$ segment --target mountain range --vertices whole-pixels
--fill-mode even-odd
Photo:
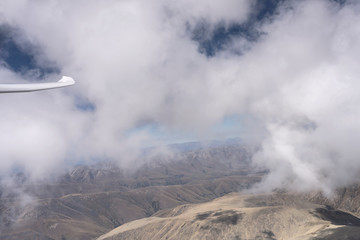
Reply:
[[[155,154],[143,155],[138,168],[122,168],[115,162],[102,162],[90,165],[83,165],[70,168],[62,174],[45,181],[31,181],[25,174],[17,173],[13,179],[13,183],[10,187],[3,184],[0,197],[0,239],[38,239],[43,240],[58,239],[62,240],[71,239],[293,239],[340,239],[358,239],[360,222],[360,187],[356,184],[337,190],[332,197],[326,197],[320,192],[292,193],[281,190],[266,194],[250,194],[245,192],[267,175],[268,170],[252,164],[251,157],[256,148],[236,142],[229,142],[225,144],[217,144],[205,147],[194,145],[176,146],[176,150],[169,154]]]

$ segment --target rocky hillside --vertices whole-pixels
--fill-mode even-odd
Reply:
[[[129,222],[101,236],[97,240],[154,239],[172,239],[176,240],[189,239],[256,239],[260,240],[289,239],[314,239],[360,239],[360,219],[350,213],[334,209],[328,206],[320,205],[305,200],[297,195],[287,194],[251,195],[230,194],[207,203],[182,205],[168,210],[160,211],[151,217]]]
[[[28,183],[24,177],[19,177],[18,185],[29,198],[28,202],[24,202],[23,195],[3,188],[0,203],[1,230],[0,239],[89,239],[97,237],[104,233],[125,223],[133,220],[148,217],[161,210],[188,203],[196,203],[205,202],[232,192],[246,188],[259,181],[266,171],[262,169],[254,169],[249,165],[250,153],[246,147],[234,146],[219,146],[208,149],[193,149],[185,151],[180,151],[167,157],[159,156],[144,160],[143,165],[136,170],[128,171],[119,168],[113,163],[103,163],[91,166],[80,166],[72,169],[52,182],[40,183]]]
[[[104,162],[89,166],[78,166],[53,179],[40,182],[29,182],[24,174],[16,174],[12,186],[3,185],[0,190],[0,239],[14,240],[21,239],[58,240],[95,239],[102,235],[103,239],[184,239],[258,239],[291,239],[290,235],[302,239],[342,239],[338,236],[350,236],[358,233],[357,219],[360,215],[360,186],[354,185],[340,189],[331,197],[315,192],[299,194],[241,195],[228,195],[224,198],[216,199],[227,194],[247,189],[260,180],[267,173],[266,169],[254,168],[251,164],[251,149],[245,146],[233,144],[227,145],[218,144],[207,149],[202,148],[198,145],[176,146],[176,151],[167,155],[152,155],[139,160],[140,166],[135,169],[121,169],[113,162]]]

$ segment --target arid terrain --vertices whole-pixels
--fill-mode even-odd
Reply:
[[[160,210],[174,207],[183,204],[205,202],[232,192],[237,192],[250,186],[254,183],[260,181],[266,170],[262,169],[255,169],[250,166],[250,150],[243,146],[230,145],[213,147],[209,149],[196,148],[192,149],[185,145],[182,150],[166,157],[155,157],[135,170],[128,170],[120,169],[115,163],[103,163],[90,166],[82,166],[76,167],[51,182],[31,183],[22,175],[17,176],[17,185],[12,189],[2,187],[0,207],[1,225],[0,239],[90,239],[95,238],[125,223],[133,220],[151,216]]]
[[[268,170],[251,165],[251,148],[237,144],[211,146],[205,149],[188,145],[181,146],[182,150],[177,149],[173,154],[165,156],[153,156],[136,169],[123,169],[110,162],[87,166],[83,165],[73,168],[51,180],[39,182],[30,182],[25,175],[17,174],[12,187],[4,185],[1,190],[0,213],[1,239],[58,239],[63,240],[68,239],[337,239],[341,236],[345,239],[358,239],[360,220],[360,187],[356,185],[338,190],[331,199],[317,192],[299,194],[280,192],[271,194],[255,195],[240,193],[260,181]]]
[[[98,238],[100,240],[145,239],[164,239],[260,239],[299,239],[358,239],[360,235],[360,219],[349,213],[335,209],[331,207],[312,203],[294,194],[287,194],[281,193],[261,195],[244,195],[233,193],[206,203],[182,205],[172,209],[159,211],[151,217],[138,220],[127,223]]]

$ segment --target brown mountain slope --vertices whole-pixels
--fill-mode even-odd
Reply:
[[[44,236],[38,239],[90,239],[132,220],[150,216],[159,210],[173,207],[186,203],[195,203],[204,202],[234,191],[241,189],[243,185],[247,186],[249,181],[253,181],[249,175],[245,178],[240,176],[236,177],[233,176],[215,180],[202,184],[166,186],[157,186],[142,188],[126,191],[116,191],[100,193],[82,194],[72,194],[57,198],[44,199],[40,200],[33,206],[27,206],[18,217],[16,224],[11,229],[7,228],[7,231],[0,234],[1,239],[19,239],[19,236],[27,236],[20,239],[33,239],[34,235]]]
[[[23,239],[53,239],[60,240],[93,239],[127,222],[151,216],[164,217],[173,217],[169,212],[174,207],[185,204],[206,202],[229,193],[248,188],[253,184],[260,181],[267,171],[263,169],[255,169],[250,165],[251,151],[243,146],[222,146],[214,148],[190,150],[169,156],[160,156],[150,161],[145,159],[143,165],[135,170],[128,172],[112,163],[103,163],[90,166],[80,166],[74,168],[54,181],[30,183],[23,176],[19,175],[17,188],[31,196],[31,202],[26,202],[22,195],[8,189],[0,187],[0,239],[12,240]],[[347,211],[358,216],[360,207],[360,188],[358,184],[345,188],[339,189],[333,197],[328,198],[319,193],[310,193],[284,198],[277,197],[271,200],[262,195],[258,197],[252,196],[245,206],[238,206],[238,208],[250,208],[249,202],[256,207],[267,207],[277,206],[284,211],[285,206],[296,213],[300,198],[307,202],[316,203],[310,206],[328,205],[336,209]],[[221,215],[225,216],[226,221],[239,221],[236,208],[235,215],[230,212],[211,213],[204,221]],[[347,234],[348,230],[357,231],[357,226],[336,228],[334,235]],[[330,208],[315,218],[333,218],[331,214],[342,213]],[[272,238],[267,226],[263,232],[257,233],[256,237]],[[235,227],[231,224],[217,225],[212,228],[221,230]],[[192,205],[185,205],[174,212],[178,215]],[[321,232],[324,238],[333,230],[329,229]],[[279,234],[274,230],[269,230],[274,234]],[[204,217],[200,211],[199,219]],[[194,220],[197,224],[203,221]],[[251,218],[256,222],[258,218]],[[342,222],[337,220],[338,224]]]
[[[14,240],[19,239],[89,239],[94,238],[120,225],[133,220],[150,216],[160,210],[174,207],[182,204],[205,202],[231,192],[247,188],[256,182],[260,181],[265,171],[251,168],[248,161],[248,152],[243,146],[225,146],[207,150],[201,149],[178,153],[169,158],[163,156],[144,163],[144,165],[136,170],[129,173],[110,163],[91,166],[82,166],[74,168],[55,182],[30,184],[20,179],[20,184],[23,190],[34,198],[30,204],[22,204],[16,195],[4,194],[0,199],[0,239]]]
[[[326,205],[329,205],[335,208],[341,209],[352,213],[359,217],[360,217],[360,184],[353,184],[346,187],[339,188],[334,192],[333,196],[327,197],[323,195],[323,194],[319,192],[315,192],[304,194],[303,198],[304,197],[310,201],[313,202]]]
[[[98,238],[98,240],[147,239],[246,239],[298,239],[359,239],[360,233],[360,219],[348,213],[320,205],[311,203],[295,195],[287,194],[255,195],[248,195],[230,194],[207,203],[184,205],[168,210],[161,211],[149,218],[142,219],[127,223]]]

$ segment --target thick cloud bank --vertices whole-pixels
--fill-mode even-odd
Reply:
[[[360,95],[358,59],[360,55],[360,3],[349,1],[342,3],[326,0],[280,1],[275,12],[255,18],[253,12],[260,6],[249,0],[203,1],[143,1],[137,0],[125,1],[23,1],[5,0],[0,3],[0,21],[19,29],[23,38],[17,41],[29,41],[41,49],[35,60],[46,67],[48,59],[57,65],[62,74],[71,76],[78,81],[75,88],[34,94],[0,96],[1,171],[5,172],[17,167],[24,168],[38,177],[61,166],[64,161],[111,158],[126,165],[144,142],[155,141],[151,133],[133,130],[150,122],[174,131],[188,131],[206,137],[208,130],[228,116],[241,116],[257,121],[249,125],[254,135],[263,134],[262,149],[254,158],[256,163],[269,167],[271,171],[261,187],[268,189],[287,187],[302,189],[320,188],[326,190],[356,181],[360,168],[358,143],[360,139]],[[199,50],[199,44],[194,35],[215,40],[218,27],[234,32],[216,54],[208,56]],[[4,64],[0,69],[1,81],[23,81],[24,75],[14,74]],[[28,80],[35,77],[27,74]]]

